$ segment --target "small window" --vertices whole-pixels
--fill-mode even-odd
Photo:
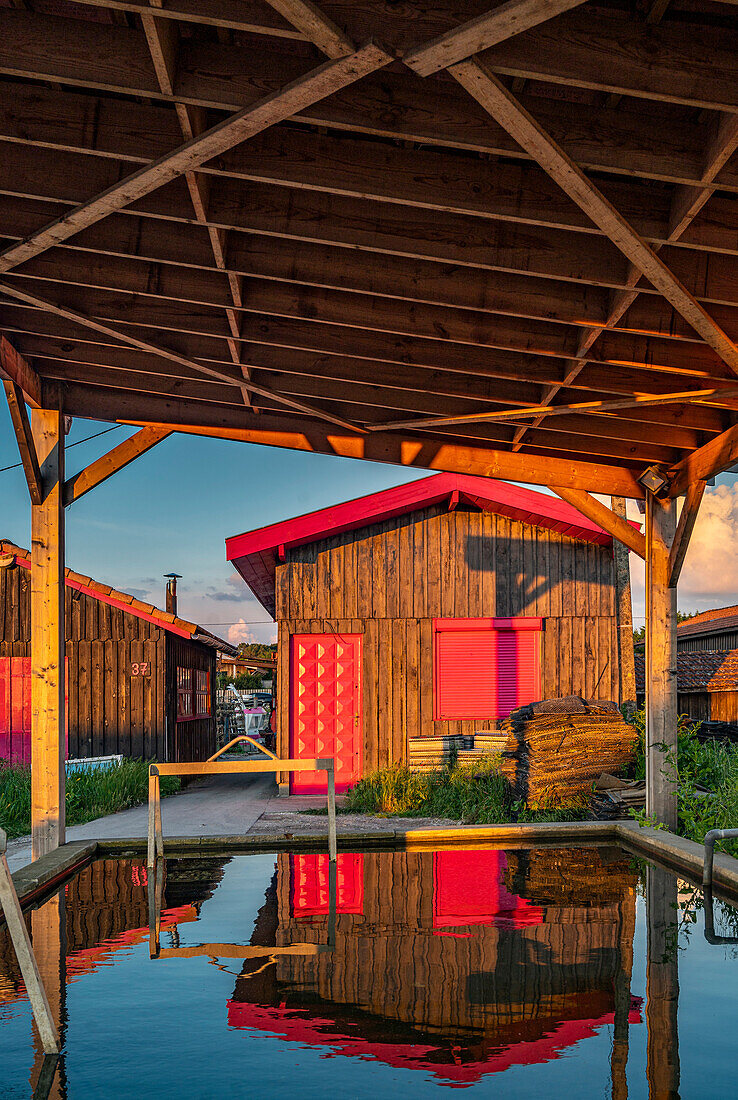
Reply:
[[[494,719],[506,717],[517,707],[540,698],[540,635],[542,619],[528,617],[508,619],[440,619],[434,621],[434,717],[439,720]]]
[[[206,670],[189,668],[179,666],[177,670],[177,721],[182,720],[207,717],[211,715],[210,673]]]

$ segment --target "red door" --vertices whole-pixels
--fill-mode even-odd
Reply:
[[[1,657],[0,662],[0,758],[15,764],[30,766],[31,762],[31,662],[29,657]],[[68,707],[67,709],[67,739],[68,743]],[[65,694],[68,690],[67,681],[65,677]],[[69,660],[65,657],[65,670]],[[65,704],[69,701],[65,695]]]
[[[293,635],[291,639],[291,699],[290,756],[294,758],[335,757],[336,791],[343,792],[361,776],[362,762],[361,677],[362,635],[331,634]],[[314,794],[326,791],[326,776],[324,772],[291,772],[290,790],[297,794]]]

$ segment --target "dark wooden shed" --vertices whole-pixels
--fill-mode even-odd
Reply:
[[[280,756],[335,754],[339,789],[365,773],[395,761],[421,765],[440,755],[454,736],[462,746],[488,747],[501,719],[519,704],[536,699],[573,693],[589,698],[620,699],[612,538],[560,499],[482,477],[442,474],[227,539],[227,555],[264,607],[278,622],[277,748]],[[301,773],[290,782],[293,791],[319,789],[320,777]]]
[[[232,646],[192,623],[67,569],[65,590],[67,758],[85,758],[121,754],[127,757],[177,761],[205,759],[215,751],[215,671],[217,651],[235,652]],[[30,764],[31,730],[30,552],[0,539],[0,757]]]

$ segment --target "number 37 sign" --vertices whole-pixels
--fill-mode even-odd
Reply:
[[[130,669],[132,676],[147,676],[151,674],[151,663],[146,661],[142,662],[136,662],[131,664]]]

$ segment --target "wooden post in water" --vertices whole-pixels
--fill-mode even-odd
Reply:
[[[647,1074],[650,1096],[659,1100],[675,1100],[679,1095],[680,1069],[678,1035],[678,921],[676,877],[670,872],[655,866],[649,866],[646,872],[647,969],[646,979],[647,997],[646,1012],[647,1034]]]
[[[32,812],[32,856],[34,860],[65,842],[65,639],[64,602],[65,561],[64,486],[64,416],[57,410],[34,409],[30,420],[42,481],[41,503],[32,503],[31,600],[31,635],[32,715],[31,724]]]
[[[670,574],[669,558],[676,527],[676,500],[660,500],[648,491],[646,503],[646,683],[646,813],[675,832],[677,822],[676,769],[677,734],[676,617],[676,589],[669,586]]]

